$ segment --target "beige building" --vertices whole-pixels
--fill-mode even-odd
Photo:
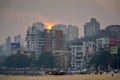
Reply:
[[[87,62],[89,62],[95,53],[95,42],[89,41],[84,41],[83,44],[83,48],[85,52],[84,55],[86,59]]]
[[[55,60],[55,64],[57,68],[61,68],[66,69],[69,67],[70,63],[70,51],[66,50],[55,50],[54,52],[53,50],[53,55]]]

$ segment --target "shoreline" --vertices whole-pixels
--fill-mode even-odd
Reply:
[[[120,78],[120,73],[118,73],[114,74],[113,78],[110,73],[108,74],[101,74],[103,75],[97,74],[98,75],[94,74],[87,74],[83,75],[85,74],[82,74],[78,75],[80,74],[70,75],[56,75],[58,76],[54,75],[46,75],[42,76],[38,75],[39,76],[33,76],[19,75],[15,76],[11,75],[4,76],[0,76],[0,80],[119,80]]]

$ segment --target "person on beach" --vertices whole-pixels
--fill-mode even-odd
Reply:
[[[112,71],[111,70],[112,78],[114,73],[113,71]]]

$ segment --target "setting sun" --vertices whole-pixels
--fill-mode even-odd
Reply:
[[[46,25],[47,29],[52,29],[52,27],[53,25],[49,23],[47,24]]]
[[[55,23],[51,22],[45,21],[46,28],[50,30],[51,28],[52,30],[52,26],[53,27]]]

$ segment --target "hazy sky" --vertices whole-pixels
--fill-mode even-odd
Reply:
[[[80,31],[80,36],[83,36],[83,25],[87,22],[89,22],[90,18],[96,18],[99,23],[100,21],[101,27],[101,29],[103,29],[107,26],[113,24],[120,24],[120,0],[0,0],[0,44],[4,42],[5,42],[5,38],[8,36],[14,36],[20,34],[23,36],[21,37],[25,37],[27,28],[30,25],[34,22],[42,21],[43,23],[46,21],[51,22],[57,24],[57,23],[69,25],[69,24],[74,25],[79,27]]]

